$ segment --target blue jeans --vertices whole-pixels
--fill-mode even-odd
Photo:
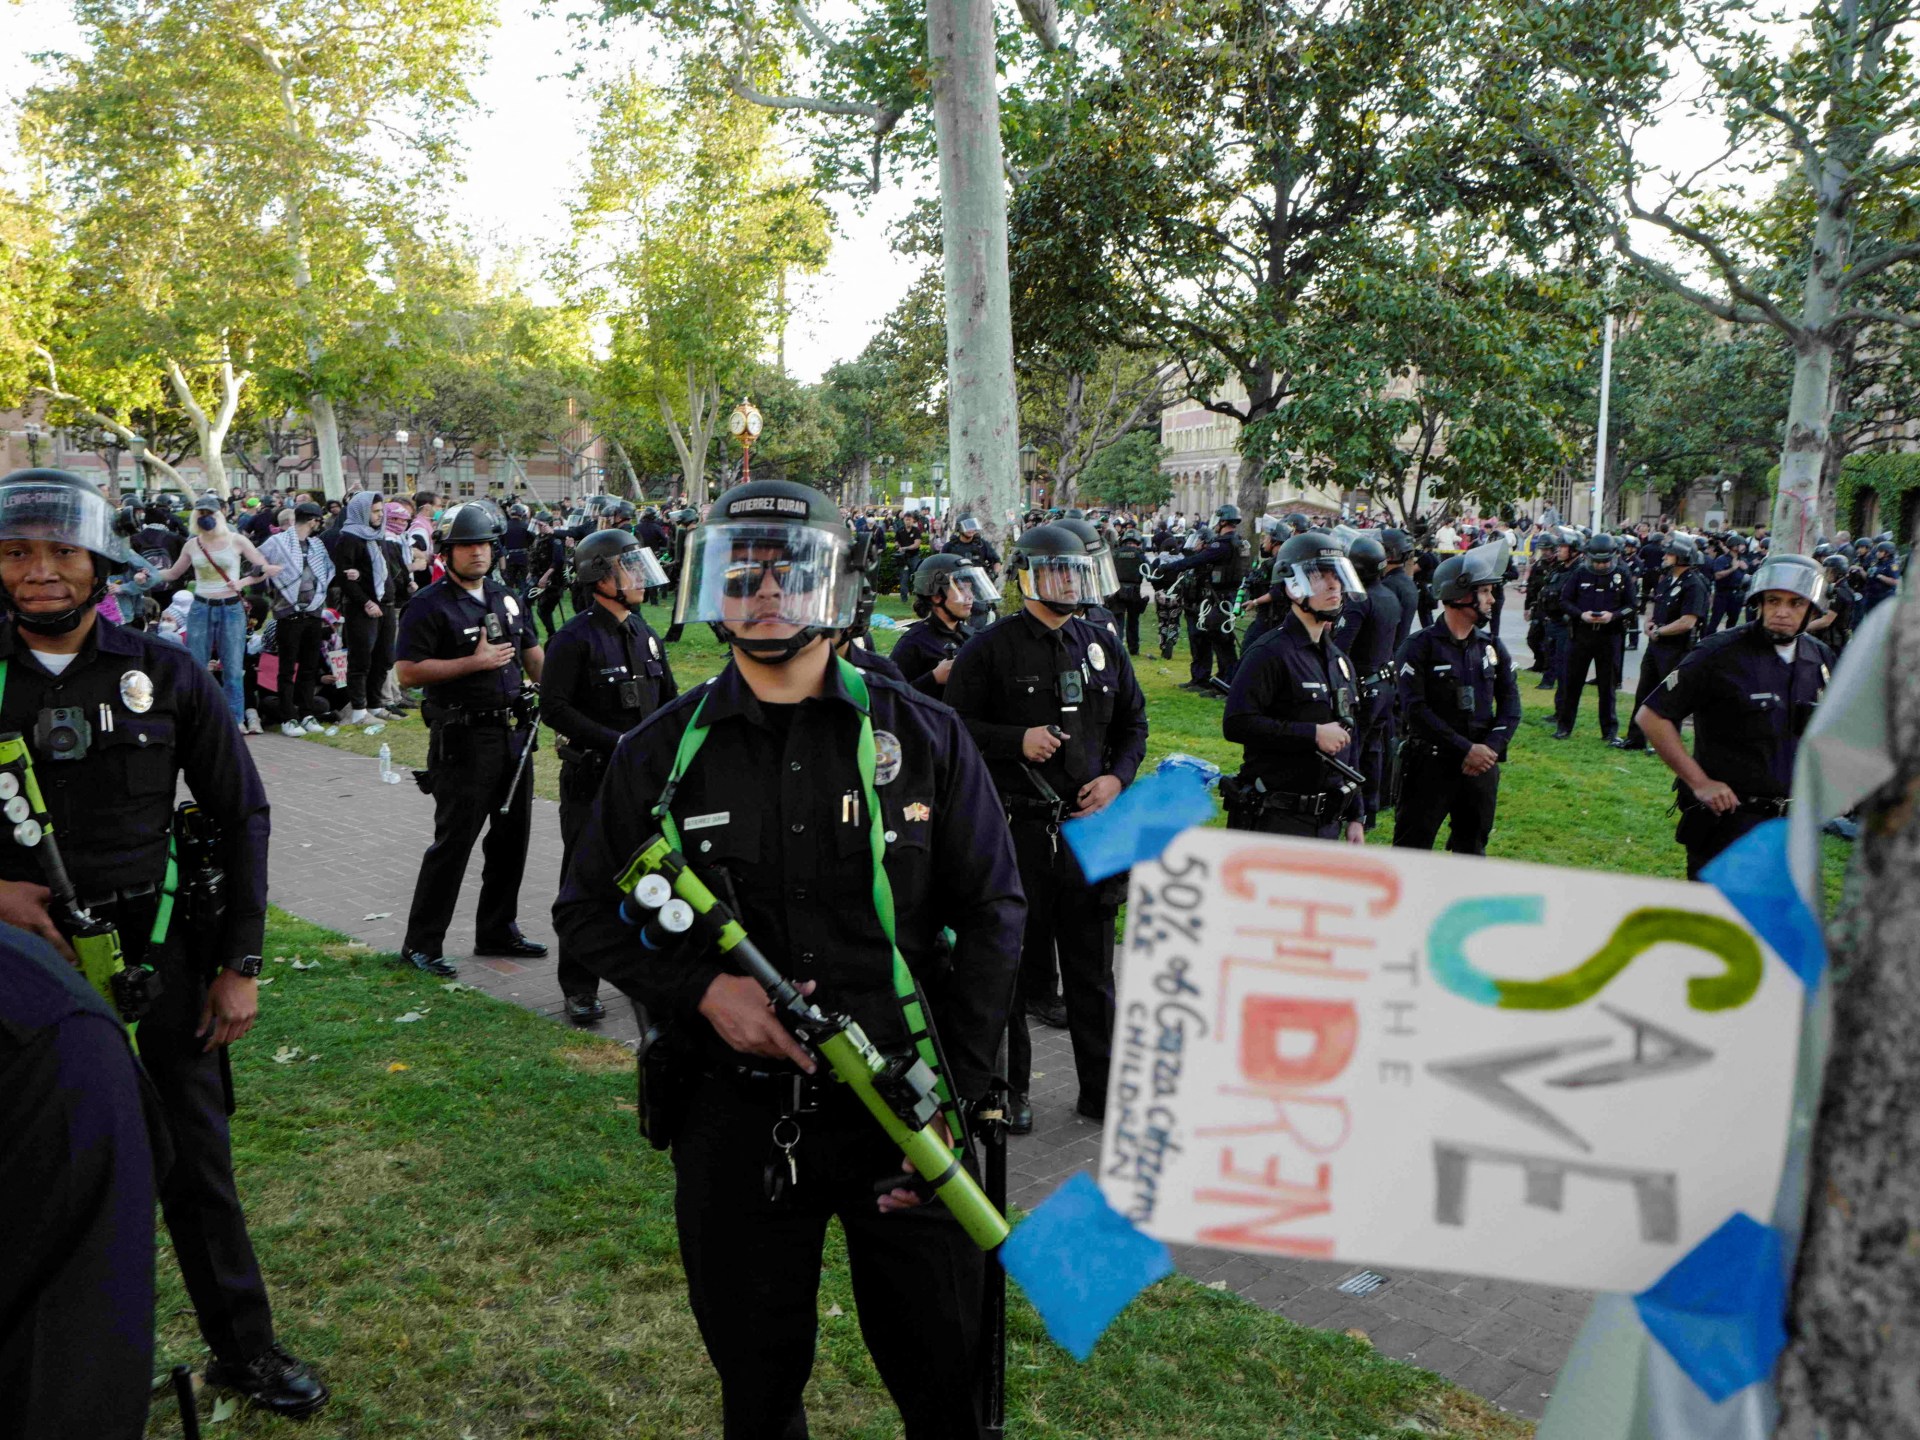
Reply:
[[[223,686],[230,710],[237,725],[244,725],[244,708],[246,617],[244,603],[210,605],[196,600],[188,612],[187,648],[204,667],[216,658],[221,662]]]

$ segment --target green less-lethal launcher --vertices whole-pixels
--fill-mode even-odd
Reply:
[[[850,1087],[976,1244],[988,1252],[998,1247],[1010,1234],[1008,1223],[966,1171],[952,1149],[931,1126],[938,1113],[932,1073],[918,1057],[884,1058],[850,1016],[824,1014],[793,987],[754,945],[741,925],[663,836],[656,836],[639,852],[617,883],[620,889],[659,913],[662,925],[669,930],[685,930],[697,914],[715,927],[718,950],[736,960],[767,992],[782,1019],[802,1043],[823,1056],[838,1079]],[[671,913],[674,896],[693,912],[676,920]]]
[[[117,930],[83,909],[55,838],[53,825],[36,778],[30,752],[21,733],[0,733],[0,802],[15,842],[36,851],[54,905],[67,918],[70,944],[80,960],[83,976],[122,1016],[126,1015],[128,997],[122,993],[126,968]]]

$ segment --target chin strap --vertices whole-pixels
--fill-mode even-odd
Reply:
[[[4,601],[17,627],[40,635],[60,635],[72,632],[107,594],[107,579],[96,572],[95,584],[88,598],[80,604],[56,615],[40,616],[29,615],[13,602],[11,595],[0,587],[0,599]]]
[[[723,622],[712,622],[713,632],[722,644],[740,649],[760,663],[771,665],[780,665],[790,662],[817,640],[832,634],[828,629],[809,627],[784,640],[750,640],[734,635]]]

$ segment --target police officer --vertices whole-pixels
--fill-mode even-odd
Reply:
[[[455,508],[439,541],[446,569],[441,579],[421,590],[401,616],[396,668],[401,685],[425,687],[422,714],[431,731],[426,781],[435,799],[435,838],[422,859],[403,940],[405,957],[423,971],[452,978],[458,971],[441,953],[471,849],[485,828],[484,863],[474,954],[533,959],[547,954],[547,946],[524,938],[517,927],[517,903],[531,829],[531,762],[519,774],[522,749],[534,740],[525,680],[539,681],[544,656],[530,618],[514,595],[491,575],[503,527],[491,502],[472,501]]]
[[[546,650],[541,685],[543,719],[563,739],[557,749],[561,762],[560,822],[564,873],[598,792],[605,769],[619,738],[679,693],[665,651],[639,608],[649,588],[665,585],[664,573],[653,554],[635,536],[619,530],[603,530],[583,541],[574,555],[576,575],[592,604],[563,627]],[[556,970],[570,1022],[588,1026],[604,1018],[596,974],[572,959],[563,946]]]
[[[1898,588],[1900,573],[1895,547],[1889,538],[1882,536],[1874,545],[1863,567],[1865,580],[1861,593],[1860,618],[1864,619],[1873,609],[1893,596]]]
[[[961,518],[952,537],[945,547],[944,553],[960,556],[982,570],[991,578],[997,576],[1002,559],[982,530],[978,520],[969,515]]]
[[[1024,1009],[1031,989],[1044,984],[1056,954],[1078,1081],[1077,1113],[1092,1120],[1104,1117],[1114,1013],[1112,965],[1115,916],[1125,893],[1125,876],[1090,884],[1059,832],[1064,820],[1103,810],[1133,779],[1144,756],[1147,731],[1145,701],[1129,662],[1106,631],[1075,615],[1080,607],[1100,600],[1098,569],[1080,536],[1056,523],[1023,531],[1009,560],[1024,605],[963,647],[949,676],[945,700],[961,715],[984,756],[1007,811],[1028,907],[1019,982],[1007,1035],[1012,1133],[1030,1132],[1031,1043]]]
[[[1703,634],[1713,604],[1708,579],[1696,569],[1697,544],[1689,535],[1668,536],[1661,550],[1664,572],[1652,590],[1653,613],[1644,626],[1649,641],[1641,665],[1633,709],[1634,716]],[[1635,719],[1630,721],[1625,749],[1644,752],[1649,746]]]
[[[672,534],[661,518],[657,507],[650,505],[644,508],[635,526],[635,533],[641,544],[650,550],[664,571],[671,558],[672,546]],[[664,584],[648,592],[645,603],[652,603],[670,592]]]
[[[536,534],[529,552],[529,573],[533,577],[532,604],[539,621],[549,640],[558,632],[557,611],[571,581],[570,556],[572,537],[562,523],[553,522]]]
[[[1280,546],[1292,533],[1280,518],[1264,515],[1255,521],[1258,549],[1245,584],[1249,597],[1246,607],[1253,615],[1245,635],[1245,648],[1249,649],[1263,635],[1280,624],[1287,612],[1288,603],[1284,591],[1274,578],[1274,562]]]
[[[946,683],[959,650],[974,634],[974,616],[983,612],[990,616],[999,603],[1000,595],[984,572],[959,555],[945,554],[926,558],[916,570],[913,583],[913,608],[919,620],[904,628],[890,655],[906,682],[935,699],[944,699]]]
[[[1810,622],[1808,632],[1824,642],[1838,655],[1842,653],[1851,635],[1859,605],[1859,596],[1851,587],[1848,560],[1838,553],[1829,553],[1821,562],[1827,576],[1828,585],[1825,610]]]
[[[166,1116],[175,1159],[159,1189],[162,1209],[200,1329],[213,1355],[206,1378],[279,1415],[308,1416],[325,1405],[329,1392],[310,1368],[280,1347],[234,1181],[228,1122],[233,1094],[228,1047],[256,1022],[265,910],[269,812],[264,791],[235,721],[206,671],[180,646],[102,620],[96,613],[110,569],[131,559],[109,504],[89,481],[58,470],[30,469],[0,479],[0,597],[12,615],[0,624],[0,730],[25,736],[52,826],[83,909],[116,929],[128,965],[151,971],[158,990],[138,1028],[140,1054]],[[173,811],[181,777],[214,830],[213,856],[225,876],[225,912],[193,924],[173,895]],[[0,849],[0,920],[40,935],[70,960],[74,916],[51,914],[39,856],[16,831]]]
[[[1504,557],[1486,555],[1483,547],[1444,560],[1434,576],[1434,593],[1442,608],[1437,623],[1416,633],[1398,655],[1396,681],[1399,702],[1408,730],[1401,757],[1401,789],[1396,808],[1394,846],[1431,850],[1443,820],[1449,823],[1448,851],[1483,856],[1495,819],[1500,769],[1521,717],[1517,679],[1507,647],[1488,628],[1505,568]]]
[[[1159,567],[1162,577],[1173,577],[1190,570],[1194,573],[1198,604],[1189,608],[1190,679],[1178,688],[1201,693],[1221,693],[1209,680],[1216,673],[1222,687],[1231,683],[1238,659],[1234,612],[1242,583],[1252,564],[1251,546],[1238,532],[1243,519],[1237,505],[1225,504],[1213,516],[1214,535],[1196,551]]]
[[[1593,670],[1598,697],[1600,728],[1606,743],[1620,749],[1625,743],[1618,734],[1616,693],[1619,685],[1620,665],[1619,641],[1631,612],[1630,581],[1617,565],[1617,542],[1610,534],[1596,533],[1585,544],[1585,559],[1559,578],[1558,599],[1570,630],[1556,701],[1556,740],[1571,737],[1588,671]]]
[[[1729,532],[1716,542],[1718,551],[1709,562],[1713,589],[1713,607],[1708,626],[1708,634],[1735,626],[1739,621],[1747,583],[1748,571],[1745,540],[1737,534]]]
[[[1824,608],[1825,572],[1808,557],[1783,553],[1769,558],[1753,574],[1748,603],[1749,622],[1707,639],[1682,660],[1636,714],[1636,720],[1657,753],[1675,774],[1681,816],[1675,838],[1686,850],[1688,879],[1698,879],[1701,867],[1751,829],[1787,812],[1797,745],[1829,679],[1833,657],[1827,645],[1804,633],[1808,622]],[[1691,715],[1696,748],[1688,755],[1678,725]]]
[[[1395,527],[1384,527],[1375,532],[1383,551],[1382,583],[1392,590],[1400,610],[1400,619],[1394,646],[1396,652],[1411,634],[1418,615],[1418,587],[1407,568],[1412,557],[1411,538],[1405,530]]]
[[[1148,553],[1137,527],[1128,524],[1112,551],[1119,587],[1111,603],[1121,619],[1128,655],[1138,657],[1140,644],[1140,621],[1147,603],[1142,594],[1142,582],[1148,563]]]
[[[1116,645],[1121,643],[1123,631],[1121,621],[1106,602],[1116,595],[1120,587],[1117,566],[1112,550],[1102,532],[1076,509],[1052,523],[1080,536],[1094,565],[1096,586],[1102,599],[1079,607],[1080,617],[1107,631]]]
[[[1221,783],[1230,829],[1364,842],[1364,803],[1357,759],[1358,678],[1350,659],[1334,644],[1330,633],[1347,601],[1365,593],[1339,542],[1326,532],[1307,531],[1288,538],[1275,557],[1275,572],[1289,600],[1287,617],[1249,649],[1230,689],[1223,718],[1223,737],[1245,748],[1241,770]]]
[[[502,577],[505,584],[525,603],[529,582],[530,555],[533,537],[527,506],[516,504],[509,506],[502,539],[504,558]]]
[[[1639,645],[1643,607],[1651,591],[1646,581],[1639,537],[1629,530],[1620,535],[1618,541],[1620,548],[1619,565],[1629,583],[1631,604],[1624,637],[1624,650],[1637,650]]]
[[[831,636],[850,624],[857,595],[846,561],[850,536],[828,498],[789,481],[754,481],[725,491],[696,535],[679,609],[682,620],[711,622],[732,657],[717,679],[664,706],[618,745],[554,910],[564,945],[674,1032],[687,1094],[671,1143],[680,1244],[693,1312],[719,1378],[728,1440],[807,1434],[802,1395],[814,1359],[817,1294],[827,1222],[837,1215],[846,1237],[863,1335],[912,1439],[980,1436],[974,1385],[984,1257],[945,1209],[898,1187],[876,1200],[874,1184],[901,1171],[901,1155],[847,1087],[834,1084],[776,1018],[760,985],[732,970],[701,927],[650,951],[622,918],[619,879],[653,836],[669,835],[694,871],[729,902],[760,949],[825,1010],[850,1013],[884,1054],[915,1054],[907,1011],[916,986],[939,1039],[939,1065],[954,1094],[967,1103],[985,1096],[1005,1023],[1024,913],[1014,859],[987,771],[957,717],[909,687],[857,672],[831,655]]]
[[[1565,666],[1569,629],[1560,591],[1574,563],[1573,535],[1564,526],[1544,531],[1537,540],[1525,587],[1527,606],[1541,625],[1541,639],[1536,651],[1537,669],[1542,674],[1536,689],[1556,688]]]
[[[1394,661],[1397,635],[1403,624],[1399,597],[1385,581],[1385,549],[1373,532],[1357,532],[1347,543],[1347,556],[1366,593],[1359,601],[1348,600],[1333,634],[1334,643],[1348,655],[1358,678],[1360,705],[1358,717],[1359,767],[1366,776],[1364,798],[1366,821],[1370,829],[1379,810],[1393,740],[1395,701]]]

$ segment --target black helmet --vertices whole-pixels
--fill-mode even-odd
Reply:
[[[1498,578],[1485,573],[1468,554],[1458,554],[1443,560],[1434,573],[1432,584],[1433,594],[1445,607],[1478,609],[1477,592],[1480,587],[1498,584]]]
[[[1362,584],[1370,586],[1378,582],[1382,568],[1387,558],[1385,549],[1378,537],[1370,532],[1362,532],[1354,537],[1347,545],[1347,554]]]
[[[1294,534],[1306,533],[1311,527],[1311,523],[1308,517],[1302,512],[1290,512],[1281,518]]]
[[[960,518],[956,527],[959,532],[969,536],[978,535],[981,531],[981,527],[977,519],[969,515]]]
[[[1078,535],[1086,545],[1087,553],[1095,560],[1096,582],[1100,587],[1103,598],[1114,594],[1119,588],[1117,567],[1106,539],[1092,523],[1084,519],[1068,516],[1052,523]]]
[[[944,587],[947,578],[954,572],[970,564],[967,557],[956,554],[941,553],[926,557],[913,571],[911,589],[913,595],[919,598],[930,599]]]
[[[1313,576],[1322,571],[1338,576],[1346,596],[1357,600],[1364,595],[1364,589],[1342,543],[1329,533],[1309,531],[1289,538],[1281,547],[1274,560],[1273,575],[1293,603],[1310,610],[1320,619],[1331,620],[1337,616],[1338,609],[1324,612],[1312,609]]]
[[[1213,524],[1217,526],[1225,524],[1239,524],[1242,520],[1242,515],[1238,506],[1231,503],[1227,503],[1220,506],[1213,515]]]
[[[1378,532],[1378,538],[1384,552],[1387,563],[1392,564],[1404,562],[1411,554],[1411,537],[1404,529],[1393,527],[1385,527]]]
[[[1083,520],[1086,518],[1084,509],[1078,506],[1071,506],[1061,512],[1061,518],[1079,519]]]
[[[1850,568],[1847,559],[1842,555],[1835,553],[1830,553],[1821,559],[1823,565],[1836,582],[1844,579]]]
[[[13,605],[18,625],[43,635],[72,632],[105,594],[108,574],[114,566],[136,561],[127,543],[126,523],[93,482],[70,472],[45,467],[14,471],[0,480],[0,539],[47,541],[84,548],[94,555],[95,584],[88,598],[59,614],[29,616]]]
[[[612,577],[617,569],[625,571],[641,587],[665,586],[667,578],[650,550],[629,532],[617,529],[597,531],[580,542],[573,550],[575,579],[584,585],[595,585],[602,579]]]
[[[858,608],[861,576],[851,562],[852,538],[833,502],[819,491],[789,480],[758,480],[733,486],[716,500],[704,522],[688,537],[674,622],[708,621],[721,641],[764,663],[777,664],[792,659],[824,634],[849,628]],[[791,636],[771,638],[738,634],[733,627],[752,629],[764,624],[797,627]],[[769,581],[776,587],[773,596],[765,591]]]
[[[600,515],[603,525],[617,525],[631,523],[636,517],[636,510],[631,502],[619,497],[605,497],[600,508]]]
[[[1099,589],[1097,564],[1083,537],[1065,523],[1057,522],[1025,529],[1017,540],[1008,565],[1023,598],[1035,600],[1058,613],[1069,614],[1083,606],[1100,603],[1105,597]]]
[[[436,545],[442,554],[456,545],[485,543],[497,544],[504,534],[504,524],[497,506],[487,500],[471,500],[455,506],[447,515]]]
[[[515,503],[508,507],[507,515],[511,519],[524,521],[529,518],[528,508],[523,504]]]
[[[1618,547],[1614,537],[1604,532],[1597,532],[1587,538],[1583,547],[1589,568],[1599,572],[1611,569]]]
[[[1692,536],[1681,534],[1674,534],[1665,541],[1664,554],[1673,559],[1681,566],[1691,566],[1697,564],[1699,559],[1697,542]]]

